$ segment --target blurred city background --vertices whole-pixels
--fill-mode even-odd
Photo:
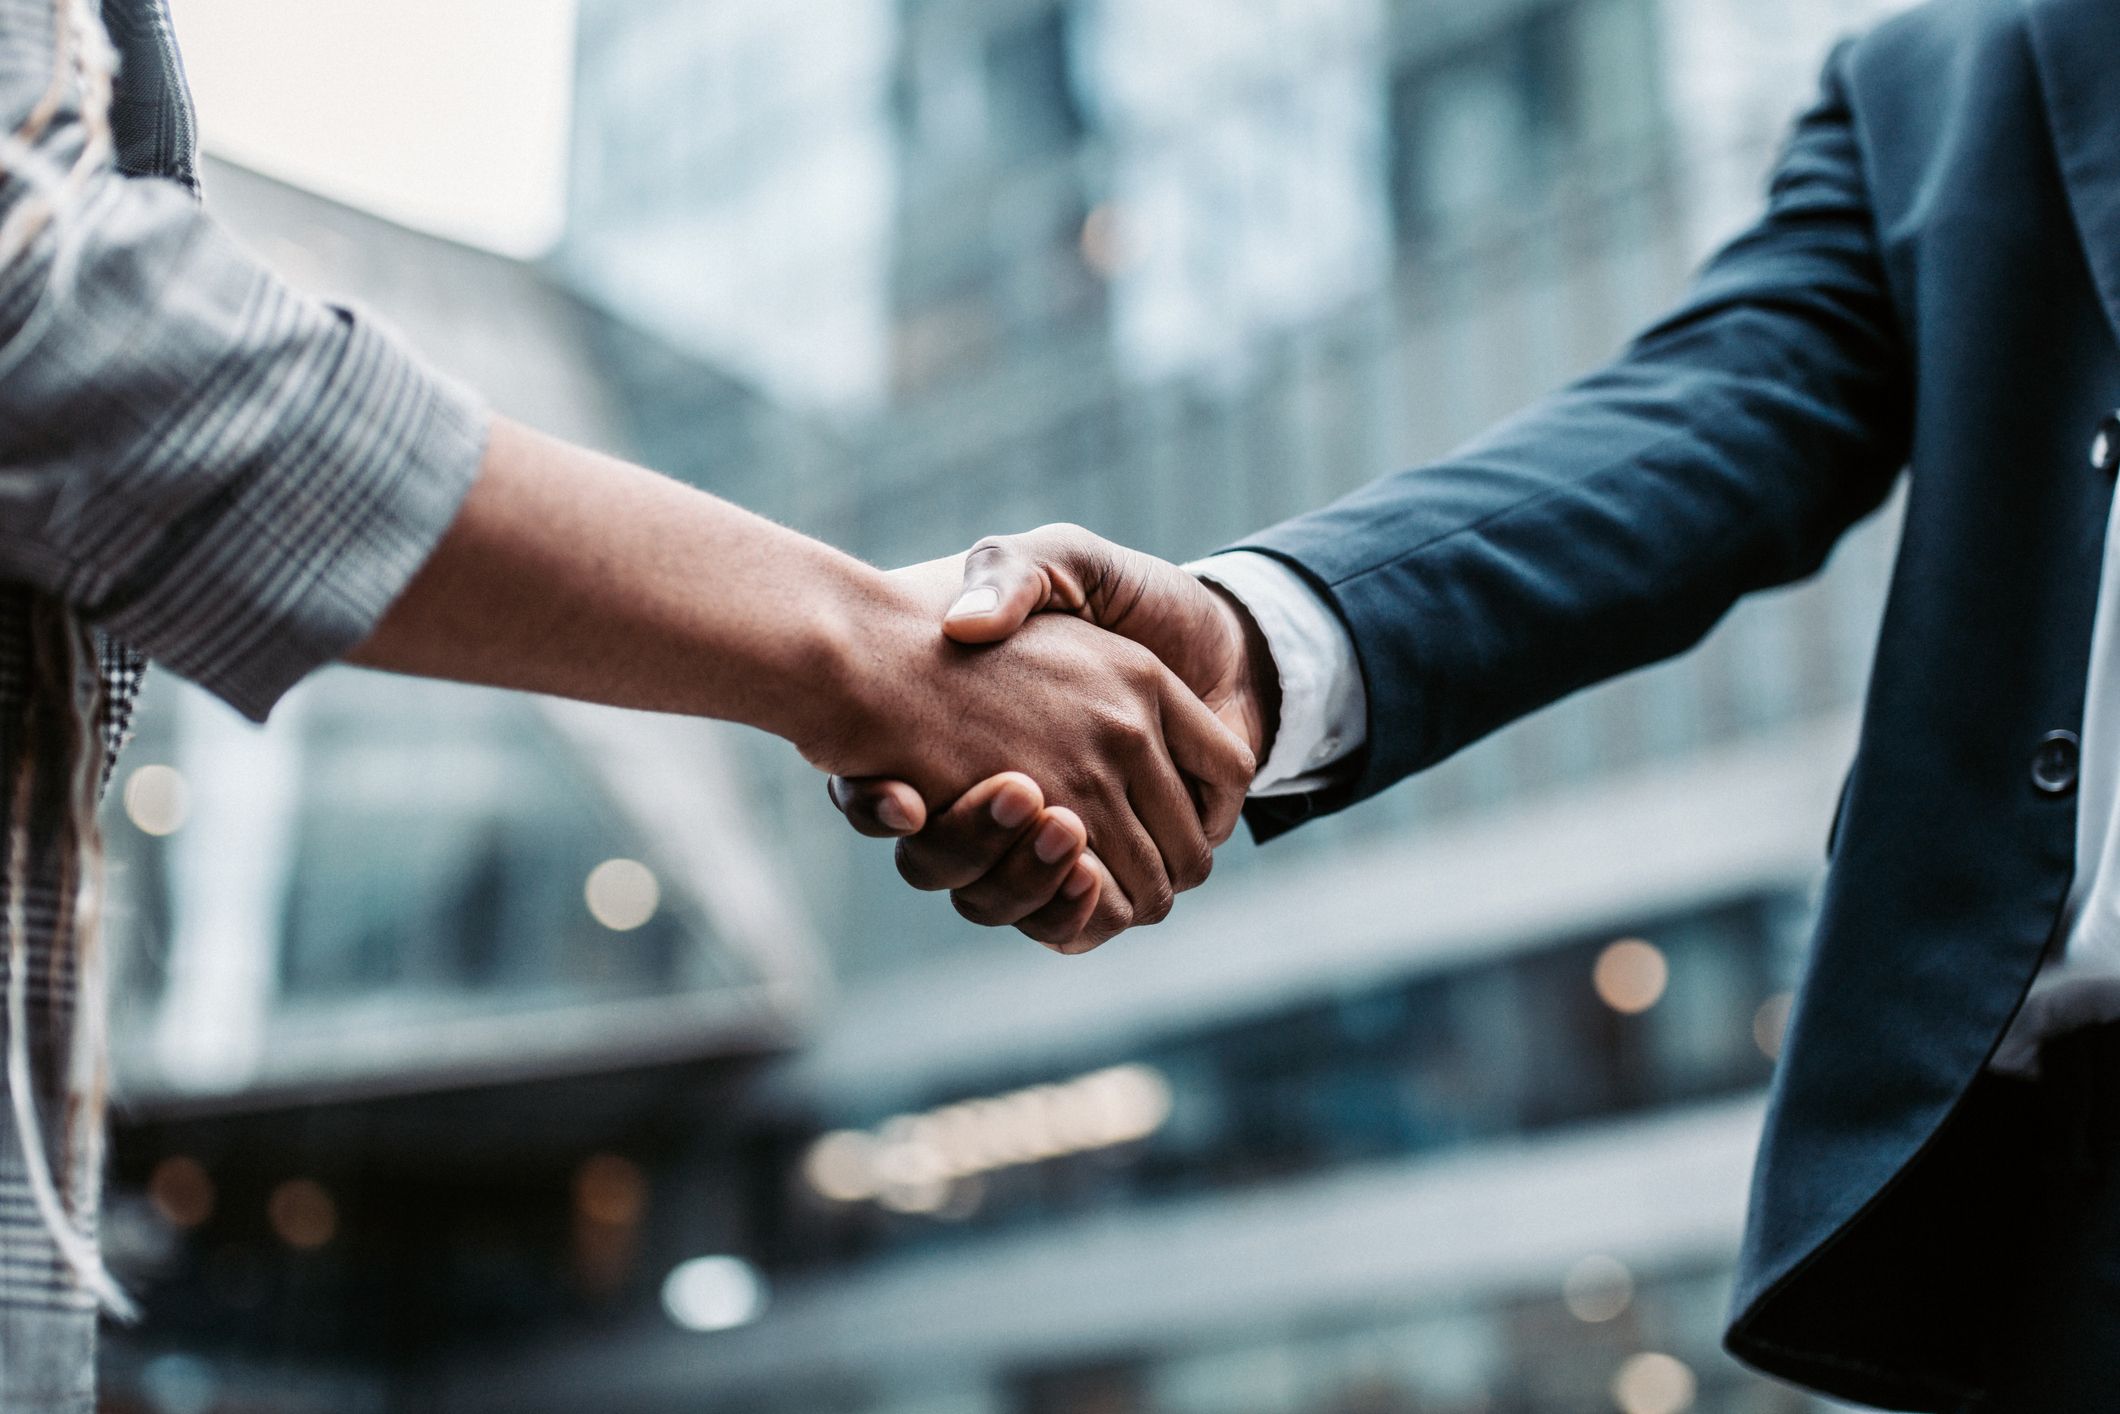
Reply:
[[[332,670],[298,691],[263,733],[162,674],[112,794],[120,1109],[107,1244],[148,1318],[106,1338],[108,1405],[123,1412],[716,1411],[725,1414],[1792,1414],[1822,1405],[1744,1371],[1717,1349],[1753,1145],[1848,753],[1893,534],[1889,513],[1853,536],[1818,582],[1746,605],[1689,659],[1574,698],[1380,799],[1260,850],[1240,839],[1166,924],[1072,961],[969,924],[896,880],[887,848],[851,835],[790,749],[742,731]],[[1850,0],[175,0],[211,151],[208,201],[262,256],[304,287],[366,304],[505,412],[662,469],[889,565],[1058,518],[1181,559],[1451,445],[1613,351],[1755,207],[1772,154],[1833,40],[1896,6]]]

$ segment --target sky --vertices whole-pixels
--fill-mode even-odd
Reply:
[[[543,253],[559,235],[564,205],[574,0],[172,0],[174,21],[197,102],[203,144],[215,155],[418,229],[522,258]]]

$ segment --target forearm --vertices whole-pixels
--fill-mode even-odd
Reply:
[[[479,474],[458,516],[433,554],[349,660],[385,670],[521,689],[627,707],[723,718],[757,726],[806,746],[835,730],[827,717],[851,673],[857,619],[883,615],[902,595],[881,572],[816,541],[675,481],[501,420],[495,424]]]
[[[1001,643],[972,648],[949,642],[939,629],[962,563],[944,560],[889,575],[699,491],[500,421],[460,516],[351,660],[377,668],[748,723],[790,739],[812,763],[833,772],[900,778],[929,802],[948,802],[982,779],[1019,769],[1075,814],[1120,888],[1109,900],[1111,929],[1162,917],[1172,893],[1204,878],[1214,843],[1227,836],[1254,766],[1250,752],[1145,649],[1054,615]]]

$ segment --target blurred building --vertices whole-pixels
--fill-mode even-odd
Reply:
[[[148,1409],[744,1410],[751,1414],[1516,1414],[1800,1411],[1815,1404],[1742,1371],[1716,1349],[1756,1132],[1864,678],[1893,537],[1889,515],[1855,533],[1817,582],[1744,605],[1692,656],[1574,698],[1375,801],[1260,850],[1238,842],[1166,924],[1075,961],[963,924],[830,815],[813,774],[783,748],[730,731],[328,673],[262,738],[173,691],[129,760],[122,817],[133,964],[114,1241],[148,1296],[148,1327],[114,1343],[113,1380]],[[507,409],[682,475],[888,564],[1057,518],[1181,559],[1450,446],[1610,353],[1745,214],[1830,39],[1887,4],[1726,0],[865,0],[858,5],[582,0],[570,236],[535,268],[420,239],[234,171],[215,174],[224,213],[314,283],[358,293]],[[189,783],[190,817],[157,816],[173,785]]]

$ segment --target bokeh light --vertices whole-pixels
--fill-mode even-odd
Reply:
[[[1571,1314],[1585,1323],[1602,1323],[1616,1318],[1626,1310],[1633,1298],[1633,1278],[1627,1267],[1610,1256],[1597,1254],[1583,1258],[1570,1269],[1563,1281],[1563,1299]]]
[[[876,1202],[889,1211],[912,1215],[937,1214],[945,1208],[950,1198],[951,1182],[938,1174],[923,1174],[917,1177],[887,1180],[880,1188]]]
[[[148,1197],[157,1214],[172,1227],[188,1229],[201,1225],[211,1217],[215,1201],[215,1186],[205,1167],[191,1157],[178,1155],[165,1158],[156,1165],[149,1178]]]
[[[1697,1382],[1691,1368],[1668,1353],[1644,1352],[1632,1356],[1621,1365],[1613,1380],[1611,1390],[1613,1401],[1622,1414],[1679,1414],[1692,1406],[1697,1392]]]
[[[1635,937],[1612,942],[1600,953],[1593,971],[1593,982],[1599,998],[1615,1011],[1630,1015],[1647,1011],[1661,999],[1668,983],[1668,964],[1662,951],[1647,941]]]
[[[1133,1064],[1112,1067],[1075,1083],[1089,1092],[1097,1119],[1096,1140],[1103,1145],[1127,1143],[1149,1137],[1167,1121],[1174,1103],[1170,1083],[1161,1073],[1146,1065]]]
[[[679,1264],[667,1275],[660,1294],[666,1315],[678,1326],[693,1331],[717,1331],[735,1328],[756,1320],[766,1307],[766,1287],[761,1275],[747,1262],[736,1256],[716,1255],[694,1258]]]
[[[139,766],[128,775],[122,792],[123,806],[128,819],[145,834],[158,837],[173,834],[182,827],[188,817],[190,804],[188,782],[181,772],[166,764],[152,763]]]
[[[268,1200],[267,1212],[272,1228],[284,1243],[298,1250],[313,1250],[329,1243],[336,1234],[338,1222],[336,1202],[322,1185],[312,1180],[297,1178],[280,1183],[272,1192]]]
[[[656,875],[645,865],[633,859],[615,858],[599,863],[588,876],[583,890],[587,907],[597,922],[614,931],[629,931],[641,927],[655,915],[660,903],[660,888]]]
[[[870,1200],[899,1213],[941,1214],[967,1201],[962,1181],[998,1169],[1120,1146],[1147,1138],[1167,1123],[1175,1102],[1169,1081],[1159,1070],[1143,1064],[1123,1064],[1058,1083],[1036,1085],[997,1096],[960,1101],[926,1113],[893,1115],[871,1132],[851,1129],[829,1132],[812,1143],[801,1164],[808,1187],[830,1201],[848,1203]]]
[[[804,1175],[812,1189],[827,1199],[839,1202],[858,1202],[874,1197],[880,1181],[876,1163],[877,1141],[865,1132],[845,1130],[826,1134],[815,1142],[806,1155],[803,1166]]]
[[[607,1226],[632,1226],[640,1221],[646,1206],[647,1185],[639,1166],[619,1155],[599,1154],[586,1159],[575,1173],[574,1200],[577,1213],[587,1221]]]

